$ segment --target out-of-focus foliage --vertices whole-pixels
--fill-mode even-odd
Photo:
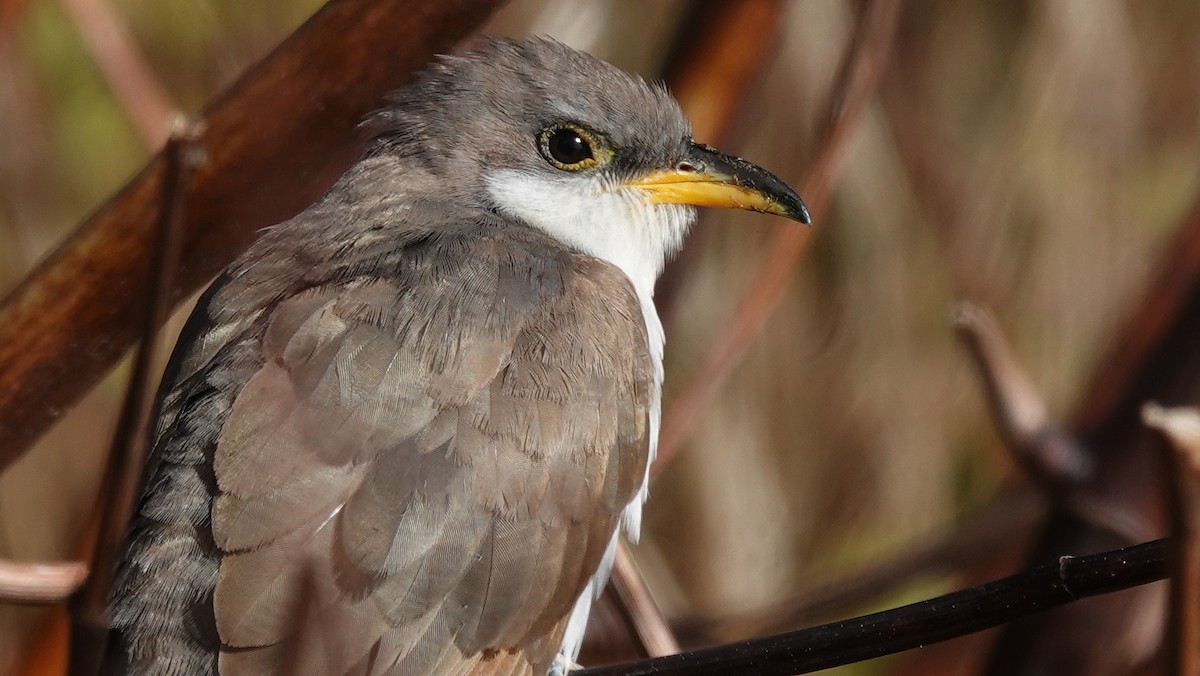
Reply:
[[[1190,0],[912,0],[903,10],[896,62],[846,158],[833,203],[771,322],[722,396],[704,415],[683,456],[654,486],[647,513],[648,531],[636,554],[671,615],[724,615],[760,607],[945,529],[1009,481],[1019,481],[985,414],[980,386],[948,327],[950,306],[966,297],[994,309],[1054,415],[1068,415],[1138,296],[1161,247],[1200,192],[1200,4]],[[78,221],[137,170],[149,155],[89,54],[63,4],[52,0],[0,1],[0,291],[6,291]],[[111,3],[177,107],[192,113],[320,5],[318,1],[126,0]],[[787,3],[777,47],[726,147],[798,183],[812,154],[820,115],[853,28],[855,4],[841,0],[806,0]],[[0,481],[0,556],[23,559],[67,558],[78,551],[123,382],[114,376]],[[713,213],[698,227],[700,257],[668,322],[668,405],[719,330],[783,221],[745,214]],[[496,17],[488,33],[548,34],[653,78],[659,73],[687,2],[517,0]],[[47,616],[44,610],[0,606],[0,674],[11,668]],[[911,174],[917,152],[938,169],[933,177]],[[931,593],[956,581],[926,579],[919,593]]]

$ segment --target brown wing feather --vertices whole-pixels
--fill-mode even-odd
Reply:
[[[434,256],[415,248],[411,261],[400,260],[393,277],[354,278],[320,285],[274,303],[262,316],[254,364],[230,402],[212,453],[211,556],[218,564],[211,606],[221,646],[221,673],[276,673],[286,665],[307,673],[545,673],[559,646],[566,615],[597,565],[645,470],[647,419],[652,373],[639,306],[628,281],[612,265],[566,252],[532,233],[506,238],[474,234],[469,239],[441,236]],[[255,297],[237,286],[254,282],[246,278],[223,292],[227,297]],[[212,382],[212,367],[193,363],[186,368]],[[222,350],[206,344],[202,350],[219,364]]]

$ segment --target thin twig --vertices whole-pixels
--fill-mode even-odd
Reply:
[[[202,124],[180,121],[172,131],[164,152],[166,161],[162,185],[157,239],[152,265],[150,295],[142,325],[142,337],[135,358],[129,384],[108,457],[108,462],[96,509],[101,516],[92,563],[93,573],[72,603],[74,623],[72,654],[82,660],[82,667],[72,669],[75,674],[91,673],[87,660],[95,655],[95,666],[101,663],[107,632],[107,597],[140,486],[148,439],[147,428],[154,390],[152,382],[157,331],[169,314],[180,254],[183,215],[192,175],[202,165],[204,154],[201,146]]]
[[[779,301],[795,264],[806,249],[809,238],[809,230],[789,227],[779,231],[758,274],[742,297],[724,332],[709,349],[695,375],[684,388],[664,417],[657,458],[653,472],[657,473],[671,461],[679,447],[692,431],[701,412],[721,389]],[[815,161],[802,184],[802,193],[817,222],[826,213],[833,185],[849,142],[858,127],[884,73],[899,16],[900,0],[870,0],[864,9],[828,108],[830,112]]]
[[[0,560],[0,602],[41,604],[58,602],[64,600],[79,587],[87,576],[87,566],[80,562],[29,563]]]
[[[874,658],[969,634],[1088,597],[1117,591],[1163,579],[1166,573],[1166,541],[1158,540],[1122,549],[1083,557],[1062,556],[1058,560],[1000,580],[903,607],[768,638],[757,639],[628,664],[575,671],[578,676],[631,676],[649,674],[704,675],[753,673],[762,676],[805,673]]]
[[[611,584],[619,601],[618,608],[626,622],[633,628],[648,656],[655,657],[674,654],[680,652],[680,647],[668,623],[631,556],[626,543],[622,541],[618,544],[613,569]]]
[[[1000,330],[994,316],[985,308],[965,301],[954,311],[953,324],[968,348],[983,381],[993,419],[1010,452],[1031,477],[1044,487],[1054,490],[1064,485],[1076,485],[1085,481],[1094,469],[1094,463],[1073,438],[1050,418],[1046,405]]]
[[[1013,458],[1056,505],[1068,510],[1085,522],[1107,531],[1128,542],[1143,541],[1155,534],[1152,528],[1127,510],[1116,508],[1083,489],[1095,470],[1095,457],[1064,427],[1051,419],[1045,404],[1002,333],[994,317],[986,308],[965,301],[954,312],[954,324],[979,369],[988,396],[992,417]]]
[[[1153,403],[1143,408],[1143,419],[1146,424],[1160,431],[1170,443],[1163,453],[1164,480],[1172,537],[1168,563],[1171,576],[1171,590],[1166,627],[1167,672],[1176,676],[1200,676],[1200,410],[1193,408],[1165,409]]]
[[[145,144],[151,150],[158,150],[166,141],[170,116],[175,107],[165,89],[160,84],[125,26],[105,0],[62,0],[92,57]]]

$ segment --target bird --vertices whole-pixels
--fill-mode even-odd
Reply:
[[[484,38],[436,60],[364,121],[372,141],[325,195],[297,216],[269,228],[203,292],[176,345],[161,385],[141,492],[111,592],[108,674],[563,674],[575,665],[591,603],[605,586],[620,533],[636,540],[660,423],[664,330],[652,300],[656,278],[683,240],[700,206],[741,208],[810,223],[808,208],[792,188],[767,170],[693,140],[689,122],[667,90],[549,38]]]

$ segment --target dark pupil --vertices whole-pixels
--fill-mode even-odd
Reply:
[[[561,129],[552,133],[548,141],[548,149],[553,159],[565,165],[575,164],[593,157],[592,150],[588,143],[576,132],[570,129]]]

